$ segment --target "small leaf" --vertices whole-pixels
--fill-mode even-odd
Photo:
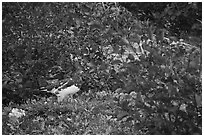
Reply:
[[[188,106],[185,104],[181,104],[179,110],[186,112],[186,108]]]
[[[119,54],[120,49],[119,51],[120,47],[118,45],[114,45],[116,46],[113,46],[113,52],[117,54],[118,52]]]
[[[95,67],[94,63],[92,62],[90,62],[86,64],[88,65],[86,66],[91,67]]]
[[[48,115],[48,119],[51,120],[55,120],[55,117],[51,115]]]
[[[128,113],[125,111],[120,111],[118,115],[117,116],[117,120],[121,120],[125,117],[128,116]]]
[[[139,43],[140,41],[141,40],[139,35],[137,34],[131,34],[129,39],[130,39],[131,42],[134,42]]]
[[[120,60],[116,60],[112,61],[112,64],[114,65],[122,63]]]
[[[115,90],[115,93],[122,93],[123,92],[122,88],[119,88]]]
[[[197,94],[195,94],[195,98],[197,105],[197,107],[201,107],[202,105],[202,96]]]
[[[198,69],[199,67],[199,62],[195,60],[193,62],[192,60],[189,64],[190,69],[191,68]]]
[[[122,44],[130,45],[128,44],[130,44],[128,40],[127,41],[126,37],[122,37],[121,40],[123,43]]]
[[[99,70],[106,70],[108,66],[107,64],[103,63],[99,66]]]
[[[131,54],[129,54],[128,57],[128,59],[133,60],[135,59],[133,55]]]
[[[143,102],[143,99],[141,93],[138,93],[137,96],[137,101],[142,102]]]
[[[101,30],[102,29],[102,25],[97,22],[91,22],[87,25],[91,25],[90,26],[91,31],[93,29],[97,29]]]

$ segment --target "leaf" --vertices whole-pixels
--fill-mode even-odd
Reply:
[[[48,86],[48,84],[46,80],[42,78],[39,78],[38,81],[40,87],[44,87]]]
[[[115,90],[115,93],[119,93],[118,94],[123,92],[122,88],[119,88]]]
[[[112,64],[114,65],[122,63],[120,60],[116,60],[112,61]]]
[[[89,25],[91,30],[94,29],[99,29],[99,30],[103,29],[103,26],[99,23],[95,21],[93,21],[87,24]]]
[[[121,44],[129,45],[130,44],[128,40],[127,41],[126,37],[122,37],[121,40],[123,43]]]
[[[143,102],[143,99],[141,93],[137,93],[137,101],[142,102]]]
[[[151,40],[153,40],[153,36],[154,28],[152,25],[148,27],[147,30],[148,38]]]
[[[131,54],[129,54],[128,57],[128,59],[133,60],[135,59],[133,55]]]
[[[106,70],[108,67],[108,65],[104,63],[103,63],[99,66],[99,70]]]
[[[192,61],[190,61],[189,66],[191,68],[195,69],[199,69],[199,60],[200,59],[196,58]]]
[[[49,120],[55,120],[55,117],[51,115],[49,115],[47,116]]]
[[[202,95],[195,94],[195,98],[197,105],[197,107],[201,107],[202,105]]]
[[[88,48],[84,48],[80,51],[85,55],[88,55],[89,53],[89,52]]]
[[[112,46],[113,48],[113,52],[117,54],[117,52],[118,54],[120,50],[119,49],[121,48],[117,45]]]
[[[95,67],[94,63],[91,61],[88,63],[87,64],[88,67],[93,67],[91,68]]]
[[[186,112],[186,108],[188,106],[185,104],[181,104],[179,110]]]
[[[119,114],[117,116],[117,120],[121,120],[125,117],[129,115],[128,112],[124,111],[119,111]]]
[[[140,70],[139,71],[139,66],[135,64],[131,63],[126,63],[128,64],[123,65],[129,69],[127,70],[129,70],[133,73],[137,74]]]
[[[129,39],[132,43],[133,42],[139,43],[141,39],[139,35],[137,34],[133,34],[135,33],[131,34]]]

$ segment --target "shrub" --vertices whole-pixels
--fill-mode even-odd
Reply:
[[[3,3],[3,11],[9,13],[4,15],[3,22],[3,69],[6,83],[10,82],[9,87],[15,91],[19,91],[20,96],[34,94],[32,89],[38,89],[43,85],[48,88],[50,78],[58,81],[50,84],[52,87],[59,86],[62,81],[72,78],[74,83],[79,86],[82,92],[75,98],[69,98],[61,103],[56,103],[56,99],[44,98],[37,100],[32,98],[24,104],[21,104],[16,108],[25,110],[25,116],[10,118],[8,114],[14,109],[12,105],[3,108],[3,134],[201,134],[201,106],[201,52],[196,43],[189,44],[185,41],[179,40],[173,40],[167,37],[159,36],[152,30],[153,26],[147,21],[140,21],[125,9],[121,7],[116,3],[40,3]],[[22,92],[18,89],[25,89],[29,92]],[[54,68],[60,68],[53,72],[49,72]]]

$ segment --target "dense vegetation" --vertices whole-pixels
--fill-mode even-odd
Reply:
[[[188,39],[189,36],[195,36],[200,37],[202,32],[202,24],[201,26],[202,20],[202,3],[197,3],[185,2],[187,3],[180,2],[176,3],[176,2],[172,3],[167,2],[163,3],[121,3],[119,4],[125,7],[141,20],[148,20],[150,21],[159,28],[164,28],[168,30],[169,31],[169,35],[173,35],[178,37],[176,38],[184,38]]]
[[[2,3],[3,16],[2,27],[2,73],[3,77],[2,100],[2,120],[3,134],[106,134],[110,135],[123,134],[201,134],[202,125],[201,80],[201,48],[201,33],[200,3],[186,3],[182,9],[176,8],[179,4],[173,4],[153,3],[152,7],[156,7],[157,4],[164,8],[158,9],[150,9],[151,15],[157,21],[149,20],[144,8],[143,20],[139,12],[131,13],[120,3]],[[42,88],[49,91],[65,82],[69,81],[70,85],[75,84],[81,89],[77,95],[68,97],[61,103],[57,103],[55,94],[45,92]],[[177,19],[183,14],[187,14],[186,18],[191,18],[187,9],[193,7],[195,10],[191,13],[198,15],[193,19],[200,21],[191,23],[195,27],[178,29],[175,31],[172,27],[176,25]],[[165,21],[160,25],[157,24],[159,14]],[[169,14],[172,10],[181,11],[186,11],[179,14]],[[194,28],[195,34],[182,33]],[[134,5],[140,11],[139,7],[144,6],[144,4],[137,6],[137,3],[129,3]],[[176,27],[184,26],[188,22],[184,22]],[[164,27],[165,24],[169,24],[169,27]]]

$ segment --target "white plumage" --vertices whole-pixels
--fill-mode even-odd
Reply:
[[[61,90],[58,90],[57,93],[58,102],[64,101],[63,100],[64,98],[71,94],[71,95],[77,93],[80,89],[74,85],[71,86]]]

